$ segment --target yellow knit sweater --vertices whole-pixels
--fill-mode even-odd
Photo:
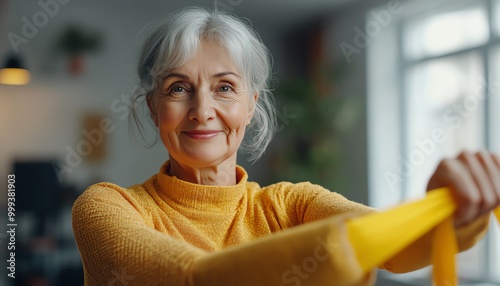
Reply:
[[[237,185],[224,187],[192,184],[167,175],[168,161],[161,168],[159,173],[140,185],[124,188],[108,183],[94,184],[78,198],[73,207],[73,228],[84,266],[85,285],[257,285],[268,286],[275,285],[371,285],[375,275],[363,275],[348,242],[344,224],[347,218],[375,211],[370,208],[348,200],[342,196],[310,183],[293,184],[284,182],[261,188],[258,184],[247,181],[247,174],[241,166],[236,169]],[[386,264],[384,268],[397,272],[413,270],[428,264],[430,239],[424,238]],[[480,238],[487,228],[487,219],[482,219],[458,233],[461,249],[468,248]]]

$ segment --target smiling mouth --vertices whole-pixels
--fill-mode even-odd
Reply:
[[[187,131],[181,132],[186,135],[190,138],[194,139],[205,140],[211,139],[218,135],[218,134],[222,132],[218,130],[195,130],[191,131]]]

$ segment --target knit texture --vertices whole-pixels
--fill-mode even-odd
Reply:
[[[348,200],[342,196],[310,183],[295,184],[283,182],[261,188],[257,183],[247,181],[248,175],[242,167],[236,167],[237,186],[209,186],[190,183],[167,175],[168,160],[161,168],[159,173],[140,185],[125,188],[109,183],[99,183],[88,188],[76,201],[73,208],[73,228],[84,266],[85,285],[304,285],[371,285],[375,275],[363,275],[348,242],[344,223],[346,219],[375,211],[368,207]],[[429,251],[421,251],[420,247],[426,247],[428,240],[418,243],[419,248],[409,248],[406,252],[413,256],[401,254],[393,263],[389,262],[385,267],[395,271],[399,269],[412,270],[427,263]],[[481,225],[461,236],[468,246],[473,244],[486,227]]]

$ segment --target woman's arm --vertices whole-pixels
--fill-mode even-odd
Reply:
[[[442,187],[449,187],[457,205],[457,210],[454,216],[458,245],[460,252],[469,249],[484,236],[488,228],[490,215],[492,211],[500,205],[500,157],[492,153],[482,151],[477,153],[463,152],[455,158],[442,160],[431,177],[427,186],[428,191]],[[387,270],[398,272],[407,272],[428,265],[430,261],[430,248],[432,236],[432,232],[420,239],[384,265]],[[413,262],[407,260],[406,255],[416,258]]]
[[[403,273],[413,271],[427,266],[431,263],[432,243],[434,235],[434,229],[420,238],[381,266],[381,268],[394,273]],[[456,228],[457,241],[459,250],[461,252],[467,250],[473,246],[484,237],[488,229],[489,219],[489,213],[467,225]]]
[[[85,285],[133,285],[164,285],[167,281],[173,285],[189,285],[189,278],[187,274],[191,271],[194,261],[206,253],[186,243],[181,242],[161,233],[146,225],[138,211],[119,193],[113,189],[97,187],[92,187],[78,198],[73,207],[73,228],[77,244],[81,254],[85,275]]]
[[[376,212],[375,209],[350,201],[336,193],[333,193],[323,189],[314,191],[316,192],[315,198],[310,200],[304,206],[303,215],[303,223],[320,220],[343,213],[353,212],[359,214],[368,214]],[[396,273],[401,273],[413,271],[429,265],[432,251],[431,247],[434,232],[431,231],[426,234],[400,252],[395,256],[379,267]],[[459,251],[464,251],[470,248],[478,242],[484,235],[487,232],[489,220],[489,213],[465,225],[456,228],[456,232]],[[375,235],[385,235],[383,234],[374,234]],[[308,186],[314,187],[313,184]]]
[[[185,242],[177,240],[146,225],[143,218],[131,202],[114,189],[100,187],[89,189],[75,202],[73,209],[73,226],[77,243],[81,253],[85,274],[85,285],[181,285],[260,285],[264,286],[269,285],[372,285],[374,275],[363,275],[347,239],[343,216],[336,217],[279,232],[269,236],[213,253],[203,251]]]

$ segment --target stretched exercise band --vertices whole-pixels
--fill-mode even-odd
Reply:
[[[384,263],[422,236],[436,227],[433,240],[432,261],[434,286],[458,286],[456,271],[455,256],[458,250],[452,216],[457,206],[448,188],[441,188],[428,192],[426,198],[396,207],[387,211],[360,217],[347,222],[349,238],[362,269],[367,272]],[[500,223],[500,207],[493,212]],[[373,235],[379,233],[383,235]]]

